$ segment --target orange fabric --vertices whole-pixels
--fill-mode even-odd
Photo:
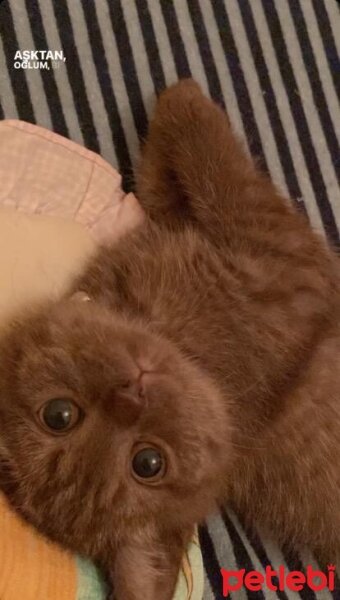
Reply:
[[[77,580],[76,565],[72,557],[52,544],[46,541],[15,515],[7,505],[4,499],[0,495],[0,563],[1,567],[0,590],[0,600],[36,600],[42,598],[49,600],[68,600],[76,598]]]

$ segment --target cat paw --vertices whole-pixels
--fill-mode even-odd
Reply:
[[[164,101],[174,101],[181,100],[184,98],[188,99],[192,98],[198,94],[202,96],[202,91],[200,86],[194,79],[190,78],[185,78],[187,79],[182,79],[165,89],[160,95],[159,100],[163,102]]]
[[[172,114],[175,118],[182,111],[183,107],[187,107],[193,104],[199,104],[207,101],[198,83],[192,79],[182,79],[163,91],[160,95],[157,105],[157,112]]]

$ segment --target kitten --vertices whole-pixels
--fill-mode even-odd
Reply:
[[[171,600],[181,559],[194,527],[226,499],[253,524],[259,523],[283,541],[296,545],[307,544],[324,558],[334,560],[339,549],[340,509],[340,371],[338,366],[340,343],[339,261],[265,176],[258,172],[231,131],[225,113],[202,95],[196,83],[186,79],[165,91],[159,100],[138,171],[138,195],[149,219],[115,247],[101,249],[62,301],[44,306],[11,326],[0,348],[0,486],[19,513],[50,538],[95,560],[111,575],[116,600]],[[77,290],[88,296],[89,303],[68,297]]]

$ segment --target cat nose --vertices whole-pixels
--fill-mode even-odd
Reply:
[[[118,396],[131,402],[142,407],[145,405],[146,399],[146,391],[147,377],[148,373],[141,370],[136,373],[134,377],[132,378],[118,390]]]
[[[145,396],[145,387],[143,377],[143,373],[140,373],[136,380],[130,381],[125,385],[123,389],[124,391],[123,393],[138,401],[142,400]]]
[[[118,421],[125,425],[130,425],[140,416],[146,405],[145,389],[143,379],[142,372],[137,378],[121,386],[120,389],[116,389],[114,401],[110,406],[110,410]]]

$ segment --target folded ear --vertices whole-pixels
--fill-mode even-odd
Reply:
[[[129,540],[119,547],[111,574],[113,583],[115,600],[140,600],[141,596],[145,600],[172,600],[183,555],[190,538],[191,532],[186,533],[164,534],[164,540],[144,537]]]

